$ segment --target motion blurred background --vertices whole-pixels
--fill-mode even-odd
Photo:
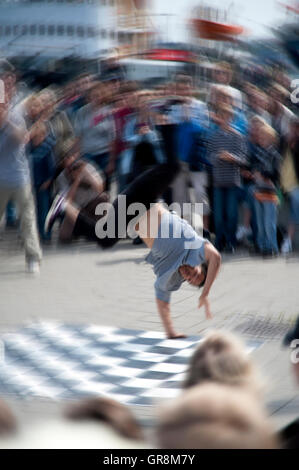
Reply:
[[[21,77],[29,87],[63,84],[74,74],[88,72],[100,73],[106,63],[111,57],[119,59],[126,68],[127,78],[131,80],[158,81],[169,80],[178,69],[186,69],[196,77],[198,84],[209,79],[210,70],[215,60],[230,60],[238,63],[241,68],[248,66],[274,65],[287,67],[291,76],[296,75],[296,64],[298,60],[298,2],[283,4],[274,0],[245,2],[246,0],[201,2],[194,0],[179,1],[137,0],[0,0],[0,55],[9,59],[16,67]]]

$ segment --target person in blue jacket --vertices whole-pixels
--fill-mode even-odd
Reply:
[[[33,185],[36,199],[37,213],[37,218],[39,233],[42,241],[50,241],[51,237],[51,233],[46,233],[44,227],[46,216],[50,208],[52,196],[51,191],[51,184],[55,169],[55,159],[53,151],[56,142],[54,137],[50,134],[49,135],[45,124],[41,123],[35,130],[28,148],[30,156],[33,180]]]

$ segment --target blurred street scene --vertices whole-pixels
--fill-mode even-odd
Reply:
[[[163,195],[163,200],[189,223],[222,254],[223,266],[211,297],[213,318],[209,323],[195,306],[199,295],[188,285],[174,296],[173,319],[186,335],[201,338],[213,328],[216,336],[199,343],[198,357],[182,353],[178,368],[189,365],[189,382],[184,383],[171,408],[154,411],[162,392],[149,407],[120,399],[111,405],[109,394],[92,393],[90,370],[82,372],[87,396],[106,397],[67,412],[68,419],[97,418],[108,422],[119,436],[107,430],[107,447],[218,448],[259,448],[298,447],[298,362],[291,364],[289,347],[299,334],[298,323],[299,177],[299,2],[282,3],[272,0],[249,7],[245,1],[224,2],[129,0],[0,0],[0,333],[11,333],[25,325],[45,320],[58,321],[63,325],[100,325],[113,328],[148,331],[161,334],[162,329],[154,301],[153,272],[143,262],[148,251],[142,238],[128,236],[110,251],[103,251],[79,230],[73,214],[60,209],[66,200],[76,213],[95,224],[101,220],[97,205],[112,202],[143,174],[166,161],[169,150],[163,135],[164,124],[174,128],[174,151],[179,161],[179,173]],[[0,407],[0,427],[13,433],[0,447],[57,446],[58,412],[44,388],[36,382],[38,369],[32,376],[12,351],[12,357],[21,368],[10,383],[0,365],[0,394],[16,412],[16,421],[4,403]],[[153,380],[161,379],[160,390],[165,386],[161,375],[175,370],[173,357],[168,364],[169,371],[154,369],[125,386],[123,395],[136,395],[138,387],[151,388]],[[212,422],[217,404],[224,404],[209,435],[192,428],[187,418],[194,414],[201,421],[203,408]],[[244,437],[225,425],[235,395],[234,415],[244,426]],[[23,377],[37,387],[34,400],[20,400]],[[39,441],[33,431],[31,441],[24,430],[33,416],[46,434]],[[94,422],[81,431],[91,436],[90,447],[97,447]],[[143,348],[136,360],[151,361],[160,347],[170,348],[171,339],[163,347],[158,344],[151,360]],[[79,430],[61,445],[80,447]],[[251,369],[258,367],[267,383],[265,392]],[[201,217],[192,218],[192,206],[201,203]],[[179,441],[185,425],[190,441]],[[257,341],[249,356],[244,353],[251,341]],[[21,421],[21,434],[14,434],[17,419]],[[118,384],[116,368],[110,379]],[[53,205],[58,215],[52,225]],[[241,337],[245,346],[239,345],[234,335]],[[189,213],[182,212],[187,202],[191,208]],[[222,328],[234,334],[226,337]],[[49,419],[49,440],[45,429]],[[156,338],[145,336],[148,344]],[[113,364],[119,366],[116,352]],[[72,421],[63,423],[70,430]],[[281,347],[286,332],[285,349]]]

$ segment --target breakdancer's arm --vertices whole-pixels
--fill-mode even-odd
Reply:
[[[178,333],[175,332],[172,321],[171,316],[170,307],[170,303],[156,298],[156,301],[159,314],[162,320],[163,325],[166,332],[166,334],[169,339],[184,338],[186,337],[186,335]]]
[[[205,258],[207,265],[207,271],[206,278],[203,289],[202,293],[199,300],[199,308],[204,306],[207,319],[212,317],[208,296],[211,288],[215,280],[220,268],[221,264],[221,255],[211,243],[206,243],[204,248],[205,254]]]

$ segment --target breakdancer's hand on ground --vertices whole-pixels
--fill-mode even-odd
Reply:
[[[158,311],[162,320],[165,331],[168,339],[175,339],[184,338],[187,336],[181,333],[176,333],[174,329],[171,317],[170,306],[169,302],[166,302],[161,300],[157,298],[156,301],[158,309]]]
[[[168,336],[168,339],[174,339],[187,338],[187,335],[186,335],[182,333],[175,333],[175,332],[170,335],[172,336]]]
[[[210,303],[208,297],[204,295],[200,295],[202,296],[199,299],[199,303],[198,308],[204,307],[205,311],[206,319],[211,319],[213,318],[210,307]]]

